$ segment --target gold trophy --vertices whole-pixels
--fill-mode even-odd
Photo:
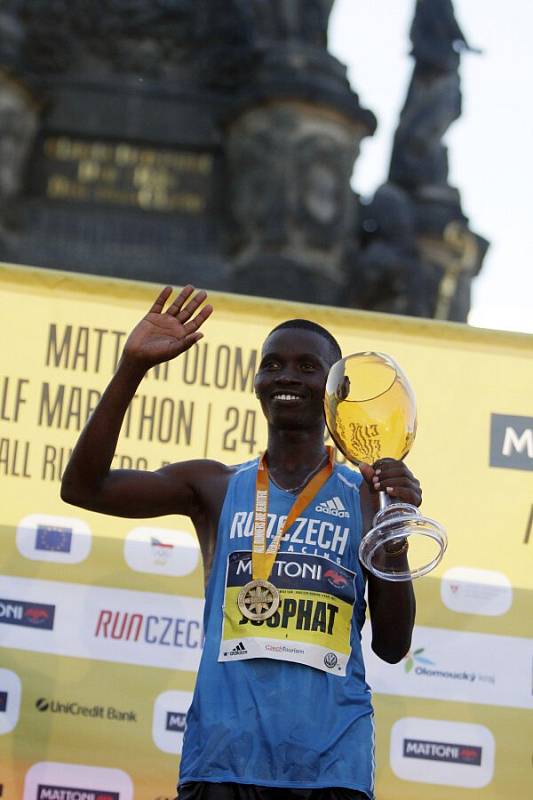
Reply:
[[[356,465],[365,462],[371,464],[382,458],[403,459],[410,450],[415,438],[417,421],[415,396],[408,380],[394,360],[388,355],[376,352],[363,352],[347,356],[334,364],[328,374],[324,399],[326,423],[334,442],[347,459]],[[360,560],[369,571],[381,578],[393,581],[410,580],[426,574],[439,564],[447,547],[447,538],[444,528],[436,521],[421,515],[417,508],[410,504],[392,501],[387,492],[379,491],[380,509],[374,517],[373,527],[362,539],[359,550]]]

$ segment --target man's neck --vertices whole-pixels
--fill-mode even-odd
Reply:
[[[269,431],[267,453],[269,469],[281,480],[285,476],[289,479],[294,476],[301,477],[310,471],[324,459],[327,453],[322,429],[301,431],[276,429]]]

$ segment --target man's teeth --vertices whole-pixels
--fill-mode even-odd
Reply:
[[[299,399],[299,395],[289,394],[276,394],[275,393],[274,398],[280,400],[297,400]]]

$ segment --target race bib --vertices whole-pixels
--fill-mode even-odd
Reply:
[[[351,652],[350,641],[353,608],[355,600],[355,573],[321,556],[279,552],[269,579],[280,592],[280,606],[271,618],[260,621],[251,621],[242,615],[238,606],[238,595],[243,586],[252,580],[252,554],[248,551],[235,551],[228,556],[226,575],[221,643],[218,660],[227,661],[266,658],[296,662],[340,676],[346,675],[346,667]]]

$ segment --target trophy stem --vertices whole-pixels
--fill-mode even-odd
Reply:
[[[384,491],[379,491],[379,511],[383,511],[391,505],[392,501],[389,495]]]

